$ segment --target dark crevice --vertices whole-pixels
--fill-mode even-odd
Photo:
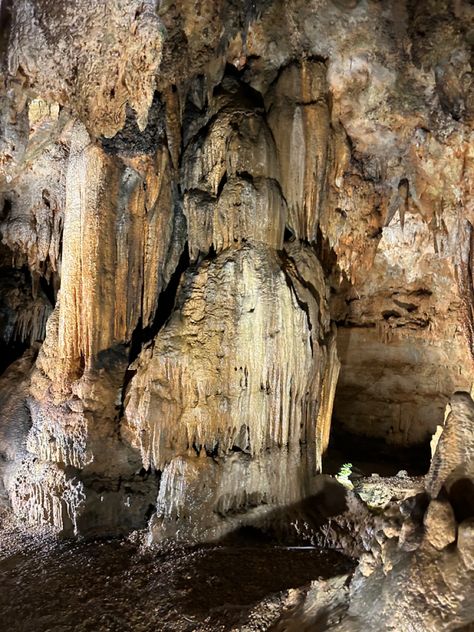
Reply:
[[[161,95],[156,91],[148,113],[148,121],[144,130],[140,131],[136,119],[135,111],[127,104],[126,111],[126,118],[124,126],[116,135],[111,138],[101,137],[100,141],[104,150],[108,153],[113,155],[120,153],[125,155],[152,154],[156,151],[157,146],[165,142],[166,133],[165,130],[165,106],[161,99]]]
[[[209,250],[207,254],[204,258],[204,259],[212,261],[216,259],[217,257],[217,253],[214,244],[211,244],[209,248]]]
[[[278,251],[281,262],[281,268],[284,274],[285,280],[288,287],[294,296],[299,306],[304,312],[306,316],[310,333],[309,337],[312,355],[313,353],[313,342],[311,333],[313,329],[310,314],[309,307],[307,303],[301,300],[295,287],[290,273],[290,269],[294,268],[293,262],[285,251]]]
[[[205,448],[206,456],[215,459],[217,459],[219,455],[219,442],[216,442],[212,448],[208,447],[209,446],[204,446]]]
[[[384,320],[388,320],[392,318],[400,318],[401,316],[402,315],[398,312],[394,310],[386,310],[382,312],[382,317],[383,315]]]
[[[28,267],[24,264],[20,269],[9,265],[0,265],[0,375],[4,372],[10,365],[21,357],[31,346],[35,342],[42,342],[45,331],[39,332],[34,340],[32,330],[23,330],[24,326],[19,329],[21,321],[28,321],[33,305],[38,302],[43,302],[46,309],[49,300],[41,283],[41,277],[36,274],[32,275]],[[3,261],[10,259],[12,255],[7,247],[1,255]],[[30,324],[33,328],[35,324],[31,318]]]
[[[156,336],[169,319],[174,309],[178,290],[182,276],[189,267],[190,263],[188,246],[188,242],[186,242],[176,268],[171,277],[166,287],[160,294],[154,319],[150,325],[143,327],[143,322],[141,316],[132,335],[129,350],[128,367],[125,372],[123,383],[120,408],[118,414],[119,419],[123,417],[125,406],[125,401],[127,389],[130,382],[136,373],[136,369],[131,369],[130,365],[134,362],[145,345],[152,343]]]
[[[149,505],[145,513],[145,522],[148,522],[151,518],[155,512],[156,509],[156,505],[150,504]]]
[[[365,323],[352,321],[348,319],[342,320],[334,320],[335,323],[338,328],[358,328],[362,329],[367,328],[375,328],[376,324],[373,322],[367,322]]]
[[[303,107],[317,105],[326,104],[327,102],[326,96],[313,100],[302,100],[304,101],[297,100],[294,102],[296,107]]]
[[[402,301],[398,300],[394,298],[393,301],[397,306],[402,308],[403,309],[404,309],[410,313],[418,310],[418,306],[414,304],[410,303],[406,303]]]
[[[227,172],[224,172],[224,174],[221,179],[218,185],[217,194],[217,198],[219,198],[228,180],[227,176]]]
[[[215,98],[224,95],[232,95],[234,104],[232,110],[234,115],[238,117],[244,114],[253,113],[257,115],[264,112],[263,95],[246,83],[243,78],[244,68],[239,70],[231,64],[227,64],[224,76],[219,84],[214,87],[213,94]],[[188,96],[185,109],[183,123],[183,149],[196,145],[200,146],[208,139],[209,131],[220,115],[221,110],[229,107],[226,99],[222,106],[207,119],[203,119],[203,123],[195,132],[194,127],[197,119],[204,115],[204,103],[196,105]],[[229,124],[238,130],[238,126],[232,118]]]
[[[428,297],[432,296],[433,292],[431,290],[423,288],[421,288],[413,292],[410,292],[409,295],[420,296],[424,296]]]
[[[12,18],[12,14],[13,0],[3,0],[0,4],[0,67],[6,66],[6,61],[8,58],[7,54],[10,34],[10,30]]]
[[[297,279],[301,284],[304,288],[308,290],[315,300],[320,309],[320,296],[317,289],[312,283],[308,281],[300,274],[298,270],[295,262],[292,257],[288,254],[288,260],[292,262],[293,266],[293,269]]]
[[[395,476],[399,471],[404,470],[411,476],[423,475],[428,471],[430,463],[430,448],[429,441],[409,446],[398,446],[388,443],[384,439],[361,434],[355,434],[344,428],[339,419],[335,418],[332,423],[330,444],[324,460],[324,466],[323,471],[328,474],[336,474],[342,462],[350,461],[362,476],[369,476],[374,472],[384,476]]]
[[[0,213],[0,221],[4,221],[10,214],[12,209],[12,200],[6,197],[5,197],[3,201],[3,205],[1,210]]]
[[[371,239],[379,239],[382,237],[383,229],[382,227],[377,227],[367,231],[367,236]]]
[[[235,99],[236,103],[250,110],[259,110],[264,111],[264,103],[262,94],[258,91],[242,80],[245,72],[245,66],[240,70],[231,64],[227,64],[223,78],[220,84],[215,87],[213,94],[216,96],[229,93],[229,82],[225,80],[235,81]]]
[[[153,340],[170,317],[174,309],[178,290],[182,275],[189,268],[190,262],[189,256],[188,243],[186,243],[177,265],[166,287],[160,294],[154,320],[144,328],[141,318],[133,333],[130,345],[129,360],[130,365],[137,358],[143,346]]]
[[[30,346],[30,342],[15,340],[7,344],[3,341],[0,341],[0,377],[5,372],[8,367],[21,357]]]
[[[449,500],[453,508],[457,522],[460,523],[467,519],[474,518],[474,481],[467,477],[463,477],[455,481],[449,489]]]
[[[339,272],[339,268],[337,262],[337,257],[327,238],[325,238],[319,226],[317,228],[316,241],[312,246],[321,265],[324,272],[325,278],[329,279],[334,274]]]
[[[55,278],[48,280],[43,276],[39,276],[39,284],[42,291],[49,301],[54,308],[56,301]]]
[[[188,142],[184,143],[184,148],[186,149],[191,146],[195,145],[202,146],[208,137],[209,136],[209,132],[215,122],[219,116],[219,112],[216,112],[207,120],[203,126],[199,128],[196,132],[188,137],[186,131],[184,128],[183,135],[183,139],[188,138]]]
[[[295,241],[295,235],[292,229],[287,226],[285,226],[284,235],[284,242],[291,242]]]
[[[238,171],[236,174],[239,178],[251,184],[253,184],[255,179],[254,176],[247,171]]]

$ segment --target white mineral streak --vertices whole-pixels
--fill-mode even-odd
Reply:
[[[329,444],[332,417],[334,401],[340,368],[340,363],[337,352],[335,336],[328,345],[328,355],[325,367],[325,373],[322,381],[321,396],[316,426],[315,461],[315,466],[318,471],[322,471],[322,457],[326,450]]]
[[[290,65],[282,71],[274,88],[267,98],[270,108],[269,123],[280,156],[281,184],[283,193],[288,205],[289,224],[299,238],[311,241],[315,240],[326,189],[326,176],[329,156],[330,122],[329,110],[327,102],[326,69],[323,63],[305,61],[298,65]]]
[[[73,533],[77,533],[77,518],[79,509],[85,498],[82,484],[72,479],[68,479],[64,471],[53,464],[43,463],[31,457],[24,461],[9,492],[13,510],[16,515],[31,524],[45,524],[52,525],[58,532],[71,529]]]
[[[80,469],[92,461],[93,457],[87,448],[88,426],[84,413],[73,412],[68,405],[56,406],[49,403],[41,403],[33,399],[28,403],[32,419],[32,426],[27,439],[26,447],[29,452],[38,456],[42,461],[62,464]]]

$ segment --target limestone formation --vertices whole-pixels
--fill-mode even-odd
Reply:
[[[454,483],[462,479],[474,479],[474,402],[468,393],[462,392],[456,392],[450,400],[450,411],[446,419],[443,431],[440,436],[426,480],[427,489],[432,497],[437,497],[443,487],[449,492]]]
[[[0,499],[24,525],[47,525],[65,535],[121,535],[144,529],[147,543],[213,541],[246,527],[277,531],[282,523],[301,538],[363,556],[354,577],[342,576],[323,589],[317,582],[289,613],[330,629],[381,629],[454,630],[474,619],[466,588],[472,580],[474,373],[474,155],[473,8],[467,0],[386,1],[366,0],[123,0],[60,2],[45,0],[0,0]],[[372,451],[335,513],[325,514],[330,486],[322,474],[336,437],[342,437],[349,462],[359,462],[358,445]],[[408,462],[417,449],[428,463],[430,437],[443,426],[425,480],[366,478],[375,463],[382,471],[396,451],[403,461],[398,469],[422,471],[424,462]]]
[[[458,528],[458,532],[457,547],[463,563],[466,567],[472,571],[474,568],[474,550],[473,546],[474,536],[474,518],[469,518],[461,523]]]
[[[424,517],[425,534],[427,539],[436,549],[441,550],[450,544],[456,541],[456,523],[453,510],[449,502],[432,500]]]

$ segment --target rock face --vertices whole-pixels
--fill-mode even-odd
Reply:
[[[0,346],[5,352],[0,449],[7,464],[2,472],[5,495],[18,515],[69,533],[119,533],[150,525],[151,538],[212,539],[314,493],[333,418],[341,431],[378,438],[402,448],[426,442],[442,420],[446,401],[454,391],[472,389],[474,336],[472,260],[473,89],[471,61],[472,9],[467,2],[389,3],[325,0],[160,3],[116,0],[99,4],[86,0],[63,7],[47,2],[1,0],[0,191],[2,197],[0,271]],[[464,495],[457,470],[454,491],[449,484],[448,460],[431,470],[428,489],[435,500],[443,484],[451,495]],[[449,418],[438,448],[452,439]]]
[[[369,489],[376,487],[385,493],[390,492],[389,501],[375,513],[368,511],[352,492],[347,492],[346,511],[332,519],[325,529],[341,548],[354,551],[358,544],[363,550],[353,577],[343,575],[326,582],[315,581],[295,593],[292,606],[281,616],[275,630],[308,630],[318,629],[345,632],[387,630],[441,631],[471,629],[474,618],[473,604],[469,597],[474,580],[473,549],[474,507],[468,503],[473,494],[464,488],[463,514],[459,514],[458,497],[452,492],[461,481],[474,481],[470,465],[470,453],[463,448],[471,443],[474,427],[467,418],[474,408],[474,402],[467,393],[456,393],[450,400],[450,412],[429,472],[425,480],[425,490],[420,489],[420,482],[402,477],[399,481],[379,478],[367,479],[355,486],[357,495],[364,500]],[[357,527],[341,532],[338,528],[344,523],[355,519]],[[442,472],[438,466],[443,459],[450,465]],[[347,539],[348,532],[353,536],[352,541]],[[429,499],[440,492],[439,497]]]
[[[444,487],[448,493],[455,482],[461,479],[474,479],[474,432],[474,404],[468,393],[456,392],[450,400],[449,411],[443,429],[438,441],[426,479],[427,490],[432,497],[437,497]]]

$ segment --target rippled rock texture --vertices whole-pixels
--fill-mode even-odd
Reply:
[[[427,443],[443,419],[445,404],[455,390],[471,390],[474,347],[473,282],[472,124],[474,113],[472,73],[473,9],[467,1],[390,2],[329,0],[187,1],[178,3],[129,0],[65,3],[42,0],[1,0],[0,227],[0,345],[8,368],[1,377],[2,416],[0,438],[2,494],[25,521],[51,523],[59,533],[114,534],[150,526],[150,539],[211,540],[315,493],[333,418],[338,430],[380,439],[400,449]]]

